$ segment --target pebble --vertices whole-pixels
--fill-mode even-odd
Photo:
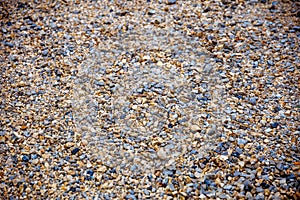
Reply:
[[[43,49],[42,54],[43,56],[47,56],[48,54],[48,49],[44,50]]]
[[[125,199],[130,200],[134,200],[138,199],[134,196],[136,195],[128,194],[130,195],[126,195],[125,198]]]
[[[245,145],[247,142],[248,141],[240,138],[238,138],[238,142],[237,140],[238,145]]]
[[[149,16],[150,15],[153,15],[157,12],[155,10],[151,9],[148,11]]]
[[[77,148],[75,148],[70,152],[74,155],[80,151],[80,149],[76,147]]]
[[[22,161],[27,162],[30,160],[29,156],[25,155],[22,156]]]
[[[5,45],[12,48],[13,46],[14,48],[14,44],[9,42],[4,42]]]
[[[271,126],[271,128],[276,128],[280,125],[279,124],[278,122],[274,122],[270,124]]]
[[[271,60],[269,60],[267,61],[268,65],[273,66],[274,64],[275,63]]]
[[[252,105],[255,105],[257,101],[257,97],[251,97],[249,100]]]
[[[175,4],[176,2],[176,0],[167,0],[166,4],[167,3],[169,5]]]

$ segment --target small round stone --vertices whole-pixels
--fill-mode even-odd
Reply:
[[[22,161],[27,162],[30,160],[29,156],[27,155],[23,155],[22,157]]]

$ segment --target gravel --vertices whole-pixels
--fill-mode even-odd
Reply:
[[[63,1],[43,2],[21,1],[0,1],[0,36],[0,160],[0,190],[3,199],[211,199],[299,199],[299,171],[300,167],[299,144],[300,127],[299,120],[299,3],[295,1],[190,1],[172,0],[150,1]]]

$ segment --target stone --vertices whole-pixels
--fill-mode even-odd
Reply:
[[[279,125],[279,123],[277,122],[273,122],[270,124],[271,128],[277,128]]]
[[[48,54],[48,49],[46,49],[42,51],[42,55],[45,56],[49,55]]]
[[[247,140],[239,138],[238,139],[237,144],[240,145],[245,145],[247,142]]]
[[[22,157],[22,161],[27,162],[30,160],[29,156],[27,155],[23,155]]]
[[[80,151],[81,150],[77,147],[75,148],[71,151],[72,155],[74,155]]]
[[[177,1],[175,0],[166,0],[166,4],[169,5],[176,4]]]

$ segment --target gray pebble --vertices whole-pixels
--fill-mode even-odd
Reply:
[[[250,193],[252,192],[247,192],[246,195],[246,199],[248,200],[252,200],[253,198],[252,194]]]
[[[280,170],[284,170],[284,164],[282,163],[278,163],[276,166],[276,168]]]
[[[166,4],[169,5],[175,4],[176,2],[176,0],[167,0]]]
[[[9,42],[4,42],[5,46],[12,47],[10,48],[14,47],[14,44]]]
[[[98,86],[105,86],[105,83],[102,81],[94,81],[94,84]]]
[[[48,52],[48,49],[46,49],[42,51],[42,55],[45,56],[47,56]]]
[[[146,189],[143,190],[143,191],[145,195],[149,195],[151,193]]]
[[[268,65],[273,66],[274,64],[275,63],[271,60],[269,60],[267,61]]]
[[[238,138],[238,143],[237,141],[238,145],[245,145],[247,142],[248,141],[240,138]]]
[[[2,28],[2,32],[5,33],[7,33],[7,30],[4,28]]]
[[[263,193],[259,193],[255,198],[255,200],[264,200],[265,198]],[[263,191],[262,190],[262,192],[263,192]]]
[[[137,199],[134,195],[130,194],[129,194],[125,196],[125,199],[127,199],[130,200],[128,199],[132,200],[136,200]]]
[[[231,185],[227,185],[222,188],[226,190],[230,190],[234,187]]]
[[[261,187],[257,187],[256,190],[258,193],[263,192],[264,192],[264,189]]]
[[[251,97],[249,100],[249,102],[253,105],[255,105],[257,101],[257,97]]]

